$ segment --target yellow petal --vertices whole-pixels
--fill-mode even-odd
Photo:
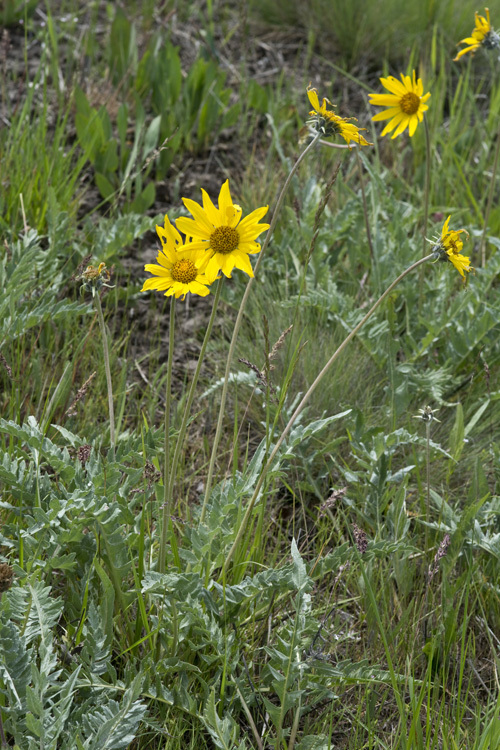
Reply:
[[[380,78],[381,83],[386,89],[390,91],[398,97],[398,99],[406,93],[406,89],[402,83],[392,76],[385,78]]]
[[[370,94],[370,104],[377,106],[384,106],[391,107],[398,106],[401,98],[392,94]]]
[[[419,121],[417,116],[413,115],[410,119],[409,126],[409,135],[411,138],[414,134],[416,130]]]
[[[153,264],[145,264],[145,271],[153,274],[159,276],[168,276],[170,279],[171,277],[169,268],[165,268],[161,266]]]
[[[206,296],[211,293],[207,286],[202,284],[196,280],[188,283],[189,292],[196,294],[199,296]]]
[[[244,253],[233,253],[234,266],[245,273],[250,277],[253,278],[254,274],[248,255]]]
[[[391,137],[393,139],[395,138],[403,132],[409,124],[410,120],[410,117],[406,114],[405,113],[404,117],[398,125],[395,131]]]
[[[229,186],[229,180],[226,180],[222,186],[219,195],[218,203],[221,216],[225,218],[227,215],[227,209],[233,206]]]
[[[179,217],[176,221],[177,226],[186,236],[209,241],[211,235],[214,229],[211,225],[207,226],[206,221],[201,225],[193,219],[185,217]]]
[[[198,227],[197,233],[185,233],[191,236],[197,236],[197,237],[209,235],[213,232],[213,226],[202,207],[197,203],[191,199],[183,198],[183,203],[194,218],[195,222]],[[179,218],[176,223],[179,228]],[[204,230],[204,234],[201,233],[202,229]]]
[[[308,88],[307,93],[310,103],[313,108],[316,112],[318,112],[320,108],[318,95],[316,89],[314,88]]]
[[[378,113],[372,117],[372,121],[381,121],[392,118],[397,115],[402,113],[402,112],[399,106],[397,107],[393,107],[384,111]]]
[[[220,216],[219,212],[214,205],[207,192],[202,188],[202,194],[203,208],[207,216],[209,221],[215,226],[220,225]]]
[[[398,126],[402,119],[406,119],[407,115],[402,112],[397,112],[399,113],[388,122],[381,134],[381,137],[391,132]]]
[[[442,239],[448,232],[449,220],[450,222],[451,215],[449,215],[444,224],[442,230],[441,235]]]
[[[220,267],[219,263],[216,257],[212,257],[209,261],[205,269],[204,268],[204,273],[207,279],[209,284],[213,283],[217,277]]]
[[[234,252],[227,255],[217,254],[218,261],[220,269],[224,274],[227,278],[231,278],[232,270],[234,269],[236,260],[234,256]]]

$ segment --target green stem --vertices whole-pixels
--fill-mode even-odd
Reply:
[[[211,490],[216,458],[222,430],[230,371],[237,338],[247,300],[263,257],[273,233],[284,198],[293,177],[303,159],[316,144],[322,133],[317,133],[315,137],[299,156],[291,170],[285,182],[278,198],[269,229],[264,240],[254,271],[254,277],[249,278],[240,306],[234,327],[228,354],[218,420],[206,483],[205,495],[200,518],[201,522],[204,522],[208,500]]]
[[[94,298],[101,332],[103,346],[104,362],[107,386],[108,398],[110,433],[110,439],[112,458],[113,462],[115,459],[115,447],[116,443],[113,398],[112,384],[110,366],[108,340],[99,293],[95,292]]]
[[[1,747],[5,747],[7,748],[9,747],[7,743],[3,727],[1,712],[1,707],[0,709],[0,741]],[[0,596],[1,598],[1,593]]]
[[[480,249],[481,255],[481,263],[484,268],[486,261],[486,239],[487,229],[492,203],[496,178],[500,148],[500,124],[497,135],[495,152],[491,178],[489,188],[488,198],[484,221],[483,231],[481,239]]]
[[[422,257],[426,255],[427,244],[426,237],[428,221],[430,191],[431,169],[431,148],[429,128],[426,117],[424,119],[424,127],[426,146],[426,165],[425,176],[424,199],[424,216],[422,233],[423,235],[423,244]]]
[[[186,432],[192,404],[194,399],[195,391],[201,368],[212,329],[221,294],[222,287],[224,282],[224,276],[218,280],[211,314],[202,345],[193,379],[191,383],[183,415],[182,421],[176,441],[176,442],[170,477],[169,498],[173,498],[173,492],[178,464]]]
[[[408,274],[421,265],[434,257],[432,253],[417,261],[400,274],[390,285],[374,304],[368,312],[343,341],[320,372],[303,397],[278,440],[267,462],[263,468],[233,544],[225,561],[222,572],[225,576],[229,564],[245,532],[255,503],[268,472],[273,463],[275,457],[297,418],[304,408],[313,393],[333,364],[350,342],[391,292]]]
[[[160,573],[165,573],[167,534],[170,518],[170,504],[171,497],[169,493],[170,477],[169,465],[170,461],[169,439],[170,435],[171,394],[172,368],[174,349],[175,313],[175,297],[171,297],[169,324],[169,340],[167,373],[165,407],[164,430],[164,469],[163,476],[164,494],[162,508],[161,539],[160,541],[159,564],[158,569]]]
[[[430,427],[431,423],[429,420],[426,424],[426,482],[427,486],[426,503],[426,515],[425,538],[425,550],[428,550],[428,545],[429,529],[428,524],[430,520]]]
[[[363,167],[360,152],[361,147],[359,145],[355,148],[359,173],[359,177],[362,199],[364,218],[368,244],[372,261],[376,260],[375,259],[368,214],[368,210],[366,196],[364,186]]]

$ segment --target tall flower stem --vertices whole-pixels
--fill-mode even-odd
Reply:
[[[423,242],[422,257],[426,255],[427,244],[426,237],[428,221],[430,191],[431,169],[431,146],[429,128],[427,120],[424,117],[424,125],[426,148],[426,163],[425,174],[424,197],[424,215],[422,232],[423,236]]]
[[[263,468],[239,528],[235,539],[224,564],[221,575],[226,575],[229,564],[238,547],[245,532],[256,501],[268,472],[282,444],[313,393],[333,364],[347,346],[391,292],[407,275],[427,261],[434,258],[434,254],[432,253],[417,261],[400,274],[390,285],[374,304],[368,312],[348,335],[327,362],[305,394],[295,410],[271,453],[267,462]]]
[[[484,268],[486,261],[486,239],[487,229],[492,203],[496,179],[500,148],[500,124],[497,135],[495,152],[491,178],[489,188],[488,199],[484,219],[484,223],[480,246],[481,260],[481,264]]]
[[[361,191],[364,217],[368,244],[372,261],[376,260],[375,259],[371,231],[368,214],[368,209],[364,185],[363,166],[360,153],[360,147],[356,146],[356,153],[359,175],[359,179]]]
[[[427,484],[426,493],[426,515],[425,538],[425,551],[428,547],[429,529],[428,524],[430,520],[430,434],[431,422],[430,420],[426,422],[426,486]]]
[[[161,534],[158,570],[161,574],[165,572],[167,537],[168,527],[170,522],[171,504],[171,498],[169,493],[170,483],[170,433],[171,397],[172,368],[174,349],[175,315],[175,297],[172,295],[170,305],[169,328],[169,339],[167,372],[165,406],[164,429],[164,467],[163,476],[164,494],[162,508]]]
[[[214,298],[211,314],[200,352],[195,372],[190,387],[184,410],[183,416],[176,442],[170,475],[169,498],[169,502],[171,502],[175,481],[177,468],[185,437],[188,423],[197,383],[206,351],[207,345],[210,338],[213,325],[221,294],[224,279],[222,276],[218,281]]]
[[[115,433],[115,427],[113,397],[112,384],[110,365],[108,339],[103,314],[99,293],[97,290],[94,295],[94,299],[97,312],[103,345],[104,362],[106,378],[108,398],[109,419],[111,452],[113,461],[115,460],[115,448],[116,444]]]
[[[318,132],[313,139],[299,156],[292,168],[284,184],[277,201],[269,229],[264,240],[254,271],[254,277],[249,279],[244,293],[233,329],[233,333],[228,353],[217,426],[213,444],[206,484],[205,494],[200,519],[203,523],[206,513],[207,505],[211,490],[217,453],[222,431],[230,372],[237,338],[243,317],[245,306],[263,257],[273,233],[283,201],[292,179],[300,164],[306,156],[314,147],[321,136],[321,132]]]

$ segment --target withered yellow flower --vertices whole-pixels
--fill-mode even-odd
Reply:
[[[489,9],[485,8],[486,17],[482,16],[476,12],[475,15],[475,26],[471,33],[471,36],[461,40],[458,44],[464,44],[468,45],[459,51],[453,61],[459,60],[462,56],[470,52],[472,56],[479,47],[483,46],[486,49],[494,49],[500,47],[500,37],[493,29],[491,25],[490,18]]]
[[[339,135],[346,141],[349,147],[352,141],[362,146],[372,145],[361,135],[360,130],[366,130],[359,128],[349,121],[356,118],[344,118],[339,116],[327,107],[334,107],[328,99],[323,98],[321,105],[315,88],[308,88],[307,92],[310,104],[313,108],[309,113],[310,118],[308,122],[315,130],[323,133],[326,137]]]

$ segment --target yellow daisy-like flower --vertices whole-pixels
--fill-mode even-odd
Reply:
[[[463,242],[460,236],[464,232],[468,238],[468,232],[464,229],[456,230],[448,230],[450,217],[449,215],[443,226],[440,239],[433,249],[436,259],[443,261],[450,261],[459,272],[465,282],[465,271],[469,272],[474,269],[470,264],[470,259],[460,253],[463,248]]]
[[[184,243],[180,234],[165,215],[164,227],[157,225],[156,229],[162,244],[162,248],[157,257],[157,264],[145,264],[145,270],[155,275],[145,281],[141,291],[153,289],[165,292],[165,296],[185,297],[188,292],[202,296],[206,296],[210,293],[207,287],[210,283],[204,273],[201,273],[196,264],[204,255],[204,251],[192,247],[191,243]]]
[[[268,206],[260,207],[241,220],[242,210],[240,206],[232,202],[228,180],[225,181],[219,193],[217,209],[204,189],[202,189],[203,208],[193,200],[183,198],[184,204],[194,218],[179,218],[176,222],[177,227],[193,240],[190,246],[201,253],[196,263],[197,267],[204,271],[209,283],[214,281],[220,270],[229,279],[234,268],[242,270],[250,277],[254,276],[248,255],[260,252],[260,246],[255,240],[261,233],[269,228],[270,224],[259,224],[260,219],[267,213]]]
[[[401,82],[394,77],[380,78],[382,84],[391,94],[369,94],[371,105],[389,107],[386,111],[379,113],[372,117],[373,121],[389,120],[381,135],[383,136],[395,130],[391,138],[397,137],[408,127],[410,138],[414,135],[417,126],[423,119],[423,114],[429,107],[425,104],[431,96],[430,92],[423,95],[423,84],[421,78],[417,79],[414,70],[412,78],[401,73]]]
[[[308,123],[313,126],[315,130],[323,133],[326,137],[338,135],[342,136],[350,147],[350,141],[352,141],[362,146],[373,145],[362,136],[358,127],[348,120],[356,118],[343,118],[337,115],[332,111],[328,109],[328,105],[333,106],[328,99],[323,98],[321,106],[316,89],[308,87],[307,92],[310,104],[313,108],[309,113],[310,119]]]
[[[453,61],[456,61],[469,52],[473,55],[480,46],[484,46],[487,49],[492,49],[500,47],[500,37],[492,28],[490,21],[489,9],[485,7],[486,17],[479,15],[476,11],[475,16],[475,27],[471,33],[471,36],[464,39],[457,43],[469,45],[459,51]]]

